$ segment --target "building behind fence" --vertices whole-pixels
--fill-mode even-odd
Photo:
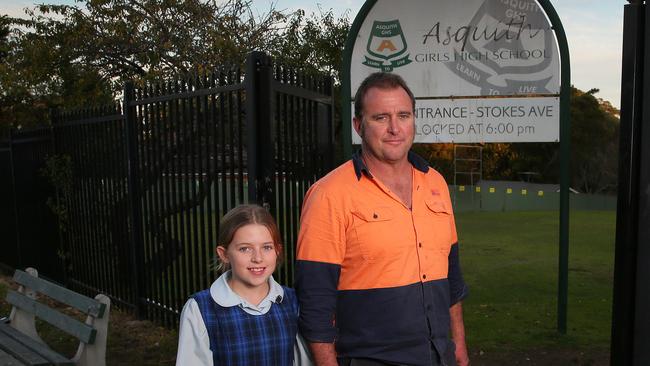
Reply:
[[[28,131],[13,132],[8,141],[0,144],[0,215],[2,240],[8,243],[0,256],[0,263],[13,268],[34,266],[45,276],[63,283],[75,290],[90,294],[101,292],[110,296],[114,302],[144,318],[172,327],[177,325],[180,309],[190,294],[209,286],[216,276],[212,265],[219,221],[225,212],[240,203],[255,202],[268,208],[277,219],[286,249],[284,264],[275,275],[282,284],[293,283],[293,258],[302,199],[309,186],[333,167],[334,135],[332,100],[332,79],[328,76],[303,73],[297,69],[274,64],[268,56],[257,52],[250,55],[244,68],[231,68],[193,77],[135,87],[132,83],[125,86],[123,103],[112,106],[75,112],[52,112],[52,127]]]

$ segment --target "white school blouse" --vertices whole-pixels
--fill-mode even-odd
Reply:
[[[185,304],[182,310],[180,320],[178,351],[176,363],[177,366],[202,365],[213,366],[213,357],[210,347],[208,333],[196,300],[190,298]],[[214,301],[221,306],[226,307],[238,306],[247,313],[255,316],[267,314],[273,303],[281,302],[284,296],[284,289],[276,282],[273,277],[269,277],[269,294],[256,306],[249,303],[234,292],[229,286],[227,280],[231,276],[228,270],[210,285],[210,294]]]

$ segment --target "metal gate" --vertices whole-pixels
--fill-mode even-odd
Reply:
[[[264,205],[275,217],[282,233],[286,258],[275,274],[280,283],[292,285],[294,257],[300,210],[304,193],[313,182],[332,168],[334,136],[331,76],[305,73],[296,68],[274,64],[269,56],[255,51],[248,57],[245,67],[224,68],[213,72],[139,86],[131,83],[126,85],[122,104],[99,109],[53,114],[52,142],[53,156],[68,164],[60,164],[70,172],[69,188],[58,187],[57,199],[67,216],[61,230],[60,258],[64,260],[66,284],[76,290],[89,293],[105,292],[117,303],[141,316],[169,326],[176,326],[181,307],[189,295],[208,286],[216,278],[213,263],[219,221],[225,212],[241,203],[254,202]],[[17,248],[24,244],[19,238]]]

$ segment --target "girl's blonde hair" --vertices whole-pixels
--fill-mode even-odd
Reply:
[[[280,234],[274,219],[270,213],[264,208],[258,205],[252,204],[238,206],[232,209],[224,215],[220,223],[217,246],[223,246],[226,250],[232,241],[235,234],[238,229],[246,225],[253,224],[257,224],[265,226],[271,235],[277,256],[277,265],[281,264],[283,255],[283,248]],[[227,271],[230,267],[228,263],[224,263],[217,255],[217,259],[216,271],[220,273]]]

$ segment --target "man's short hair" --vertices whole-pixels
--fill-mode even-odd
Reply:
[[[357,119],[361,119],[362,116],[364,99],[369,90],[374,87],[382,89],[393,89],[400,88],[404,89],[411,99],[413,111],[415,111],[415,98],[412,92],[402,77],[396,74],[380,72],[372,73],[362,81],[355,95],[354,109],[354,115]]]

